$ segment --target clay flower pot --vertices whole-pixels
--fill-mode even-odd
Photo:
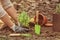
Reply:
[[[42,15],[44,14],[39,14],[38,17],[38,24],[41,25],[45,25],[43,24],[47,23],[47,20],[46,16]],[[34,20],[36,24],[36,15],[34,18],[35,20]]]
[[[53,31],[60,32],[60,14],[53,14]]]

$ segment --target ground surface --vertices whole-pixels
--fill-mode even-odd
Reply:
[[[15,5],[15,7],[18,11],[19,12],[24,11],[28,12],[29,16],[32,17],[34,16],[36,11],[38,11],[43,14],[48,18],[48,21],[52,22],[53,21],[52,16],[53,13],[55,13],[55,8],[57,3],[58,5],[59,1],[60,0],[44,0],[46,1],[42,0],[44,1],[40,0],[19,0],[15,1],[17,0],[11,0],[14,2],[18,2],[16,3],[20,5],[21,6]],[[39,36],[35,35],[35,32],[34,34],[33,30],[30,32],[28,32],[32,34],[32,37],[8,37],[8,34],[13,33],[15,33],[10,30],[12,29],[6,28],[2,29],[0,32],[0,40],[60,40],[60,33],[56,32],[53,31],[53,27],[45,27],[45,26],[41,28],[41,35]],[[32,29],[33,29],[33,28],[32,27]],[[6,36],[6,37],[5,38],[5,36]]]
[[[9,40],[60,40],[60,33],[55,32],[54,33],[52,29],[53,29],[52,27],[42,27],[41,31],[41,35],[40,36],[34,35],[36,34],[32,32],[34,31],[28,32],[32,34],[32,37],[10,37],[7,35],[15,32],[12,32],[9,28],[5,28],[5,29],[0,31],[0,39],[2,39],[6,40],[4,39]]]

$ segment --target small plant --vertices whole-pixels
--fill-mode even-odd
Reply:
[[[57,4],[56,9],[56,13],[60,13],[60,4]]]
[[[24,11],[20,14],[19,15],[18,19],[20,23],[24,26],[28,27],[29,25],[30,20],[29,22],[30,18],[27,14],[28,13]]]

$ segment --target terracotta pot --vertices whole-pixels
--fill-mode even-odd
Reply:
[[[60,32],[60,14],[53,14],[53,30],[59,32]]]
[[[38,24],[41,25],[45,25],[43,24],[47,23],[47,20],[46,16],[42,15],[44,14],[39,14],[38,17]],[[36,24],[36,15],[34,18],[35,20],[34,20]]]

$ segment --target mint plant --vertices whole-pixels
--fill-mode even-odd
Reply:
[[[28,27],[29,26],[29,22],[30,18],[27,14],[27,12],[23,11],[23,13],[22,11],[20,15],[19,13],[18,19],[20,23],[24,26]]]

